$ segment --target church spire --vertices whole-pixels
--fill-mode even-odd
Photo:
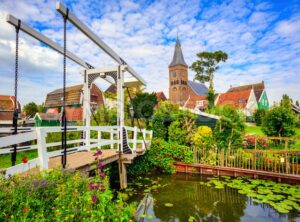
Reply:
[[[177,65],[182,65],[187,67],[189,66],[185,63],[181,47],[180,41],[178,36],[178,32],[177,35],[175,49],[172,61],[169,66],[169,67]]]

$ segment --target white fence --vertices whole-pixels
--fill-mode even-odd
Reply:
[[[31,128],[20,128],[17,135],[9,135],[13,132],[12,128],[0,128],[0,133],[5,134],[9,134],[6,136],[0,137],[0,154],[9,154],[13,152],[12,145],[26,144],[30,145],[22,145],[17,147],[17,151],[18,153],[30,150],[38,150],[38,157],[29,161],[27,164],[19,164],[5,169],[5,177],[18,173],[22,173],[37,166],[41,169],[39,170],[48,169],[49,158],[63,155],[63,151],[61,145],[61,141],[47,143],[47,136],[51,136],[55,133],[60,133],[63,131],[62,127],[35,127]],[[67,145],[68,145],[67,154],[69,154],[84,150],[88,151],[94,148],[102,149],[105,146],[109,146],[110,149],[117,149],[121,141],[119,138],[119,130],[118,126],[93,126],[89,127],[79,126],[69,126],[67,132],[83,132],[90,131],[91,138],[78,139],[78,138],[72,140],[68,138]],[[141,130],[136,127],[125,127],[127,134],[132,137],[127,139],[130,148],[135,154],[137,147],[140,143],[142,149],[146,149],[146,144],[150,145],[152,137],[152,131],[148,131],[144,129]]]

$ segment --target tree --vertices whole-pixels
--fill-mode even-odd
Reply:
[[[295,129],[296,119],[290,107],[286,107],[286,106],[281,105],[279,106],[275,106],[267,112],[265,117],[263,118],[262,127],[263,132],[268,136],[286,137],[290,137],[294,135],[295,135]]]
[[[287,107],[285,108],[290,108],[291,110],[291,105],[293,102],[293,100],[286,94],[285,93],[282,97],[281,101],[280,102],[280,106]]]
[[[196,72],[194,79],[199,81],[202,83],[209,82],[209,91],[207,95],[207,98],[209,102],[209,108],[211,108],[214,106],[214,102],[215,96],[213,80],[214,80],[214,74],[219,68],[218,64],[221,62],[225,62],[228,58],[228,54],[222,51],[217,51],[215,52],[202,52],[197,54],[198,60],[192,63],[190,67],[192,70]]]
[[[221,109],[217,109],[217,114],[222,117],[218,120],[214,130],[214,137],[216,141],[218,149],[237,149],[242,147],[243,134],[244,134],[245,127],[244,116],[239,112],[235,109],[229,106],[225,106]]]
[[[157,104],[158,103],[157,98],[155,93],[140,92],[139,91],[133,99],[132,99],[131,103],[133,107],[135,113],[135,117],[137,118],[141,118],[145,120],[147,128],[149,126],[149,122],[151,117],[152,117],[154,112],[154,108]]]
[[[26,114],[26,116],[33,117],[34,117],[34,116],[38,111],[39,113],[39,110],[37,104],[33,102],[31,102],[27,104],[23,107],[23,110]]]
[[[296,106],[300,107],[298,99],[295,104],[296,104]]]
[[[266,110],[261,109],[257,109],[254,114],[254,119],[257,126],[260,126],[262,123],[262,121],[264,117],[266,114]]]

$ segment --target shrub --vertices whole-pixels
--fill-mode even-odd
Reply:
[[[179,111],[179,112],[172,115],[172,117],[173,121],[169,127],[168,131],[169,133],[169,140],[183,145],[190,145],[192,141],[192,137],[195,126],[196,115],[188,111]]]
[[[211,128],[207,126],[199,126],[195,131],[192,138],[193,142],[193,146],[194,145],[197,147],[204,148],[208,148],[212,147],[213,140],[212,142],[213,137]]]
[[[169,117],[167,115],[160,113],[158,113],[154,115],[152,125],[153,133],[153,137],[156,138],[160,138],[164,139],[167,138],[168,130],[168,126],[167,128],[164,124],[165,120]]]
[[[265,117],[263,118],[262,127],[263,132],[268,136],[286,137],[290,137],[294,135],[295,135],[295,117],[291,110],[291,109],[283,107],[284,106],[274,106],[272,109],[267,112]]]
[[[267,149],[269,144],[268,143],[267,139],[263,137],[259,136],[254,136],[248,135],[244,137],[243,146],[246,149],[255,149],[255,139],[256,141],[256,149],[262,150]]]
[[[142,157],[136,158],[132,164],[128,166],[128,174],[135,176],[144,174],[149,171],[156,170],[160,172],[169,174],[174,173],[175,169],[173,165],[175,161],[190,163],[194,162],[193,161],[193,151],[189,150],[189,148],[185,146],[172,142],[167,142],[162,139],[153,139],[150,147]]]
[[[214,135],[217,145],[219,149],[225,149],[229,148],[236,149],[240,148],[242,146],[243,136],[245,128],[244,118],[242,114],[233,108],[228,106],[226,106],[219,110],[219,115],[221,115],[221,117],[217,122],[216,126],[214,130]]]
[[[113,201],[113,194],[109,187],[107,178],[103,179],[101,190],[97,193],[92,185],[99,183],[99,178],[89,178],[77,172],[64,172],[60,170],[53,170],[46,172],[42,172],[38,174],[22,176],[15,176],[8,179],[0,179],[0,221],[99,221],[128,221],[133,215],[135,209],[131,206],[125,205],[120,196],[117,201]]]
[[[263,110],[257,109],[255,113],[254,114],[254,119],[257,126],[260,126],[262,123],[262,121],[266,114],[266,110]]]

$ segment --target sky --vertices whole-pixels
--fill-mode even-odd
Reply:
[[[203,51],[214,51],[221,50],[227,53],[229,57],[225,63],[220,64],[220,68],[215,75],[215,88],[218,93],[227,91],[230,86],[236,86],[264,81],[270,102],[279,101],[283,94],[287,94],[294,100],[300,100],[300,2],[296,0],[249,1],[243,0],[224,1],[206,0],[189,0],[137,1],[123,0],[119,1],[109,0],[64,0],[63,3],[85,24],[115,51],[147,81],[146,91],[163,91],[168,97],[168,66],[172,59],[177,32],[180,39],[186,63],[190,66],[197,58],[196,54]],[[0,95],[14,95],[15,29],[6,22],[6,15],[11,14],[58,43],[62,45],[63,33],[63,20],[61,16],[55,9],[56,1],[30,0],[0,0]],[[32,101],[40,104],[44,101],[47,93],[63,86],[63,56],[20,31],[19,70],[19,84],[18,91],[19,99],[22,105]],[[114,61],[73,26],[68,23],[67,38],[67,49],[99,69],[106,66],[117,65]],[[82,74],[83,68],[71,61],[67,61],[67,85],[81,84],[83,80]],[[104,80],[99,79],[95,82],[103,91],[109,86]],[[189,79],[193,80],[194,72],[189,69]]]

